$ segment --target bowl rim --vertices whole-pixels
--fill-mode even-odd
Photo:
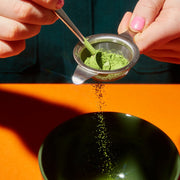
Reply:
[[[48,180],[48,179],[45,172],[44,171],[43,165],[42,162],[42,154],[44,146],[44,141],[43,143],[40,147],[38,154],[38,159],[40,171],[42,176],[43,176],[44,180]],[[46,139],[46,138],[45,137],[45,139]]]

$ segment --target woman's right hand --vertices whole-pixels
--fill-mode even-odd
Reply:
[[[133,13],[127,12],[124,16],[119,26],[118,31],[119,34],[129,29],[132,33],[135,42],[139,48],[140,52],[156,60],[171,63],[180,64],[180,17],[179,19],[180,13],[180,0],[139,0],[135,7]]]
[[[0,58],[4,58],[17,55],[25,49],[25,40],[32,37],[36,35],[40,32],[41,26],[42,25],[48,25],[53,23],[57,20],[57,16],[54,14],[52,10],[59,9],[64,5],[64,0],[25,0],[27,1],[21,0],[0,0],[0,54]]]

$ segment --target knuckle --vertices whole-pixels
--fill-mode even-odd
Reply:
[[[9,28],[7,30],[7,39],[10,40],[16,40],[16,39],[18,35],[19,30],[19,26],[18,23],[14,23],[13,25],[9,26]]]
[[[20,21],[21,22],[33,24],[41,24],[45,25],[48,24],[52,24],[58,19],[52,11],[42,7],[36,6],[30,3],[26,2],[26,4],[24,1],[20,1],[14,5],[13,13],[16,14],[16,20]]]
[[[0,40],[0,57],[1,59],[4,52],[3,44],[2,44]]]
[[[138,5],[142,7],[150,10],[154,12],[159,12],[159,11],[161,7],[159,1],[155,0],[141,0],[143,1],[139,0]]]
[[[51,17],[47,18],[47,19],[45,23],[50,25],[51,24],[55,23],[57,19],[56,17]]]
[[[56,22],[57,18],[58,19],[56,15],[50,10],[49,10],[44,14],[44,18],[42,20],[42,24],[47,25],[54,24],[52,23]]]
[[[52,18],[47,18],[41,23],[44,25],[50,25],[54,23],[56,23],[54,22],[58,19]]]
[[[23,21],[29,19],[31,14],[33,10],[33,7],[28,3],[24,3],[23,1],[19,1],[21,2],[16,3],[14,8],[14,12],[16,15],[18,20]]]
[[[34,29],[34,31],[33,36],[38,35],[40,33],[41,27],[42,26],[36,26]]]
[[[23,41],[14,41],[8,42],[10,41],[4,41],[0,40],[0,58],[5,58],[17,55],[21,53],[21,52],[25,50],[26,46],[24,39]]]
[[[21,41],[20,45],[19,52],[21,52],[25,50],[26,46],[25,40]]]
[[[38,26],[37,30],[37,34],[39,34],[41,30],[41,26]]]
[[[43,1],[43,5],[41,6],[48,8],[46,9],[51,9],[51,10],[55,9],[56,3],[56,1],[54,0],[41,0]]]
[[[35,36],[40,33],[41,27],[42,26],[36,25],[24,25],[17,22],[18,23],[15,23],[7,28],[6,36],[6,40],[14,41],[18,40],[27,39],[32,37]]]

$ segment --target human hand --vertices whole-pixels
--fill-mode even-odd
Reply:
[[[118,28],[118,32],[119,34],[129,29],[133,37],[135,42],[139,48],[140,53],[144,54],[156,60],[160,61],[173,63],[180,64],[180,6],[180,0],[139,0],[133,12],[134,13],[129,12],[125,13],[125,14]]]
[[[0,0],[0,58],[4,58],[16,55],[23,51],[25,48],[25,40],[32,37],[36,35],[40,32],[41,26],[42,25],[46,25],[54,23],[57,19],[57,17],[53,12],[52,10],[59,9],[64,5],[64,0],[8,0]]]

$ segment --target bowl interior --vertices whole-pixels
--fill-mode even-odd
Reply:
[[[53,180],[119,180],[123,179],[134,180],[177,180],[179,175],[180,169],[179,165],[180,161],[177,149],[169,137],[158,128],[144,120],[127,114],[111,112],[104,112],[103,114],[95,113],[85,114],[74,118],[60,125],[49,134],[40,148],[38,157],[39,161],[40,169],[44,179]]]

